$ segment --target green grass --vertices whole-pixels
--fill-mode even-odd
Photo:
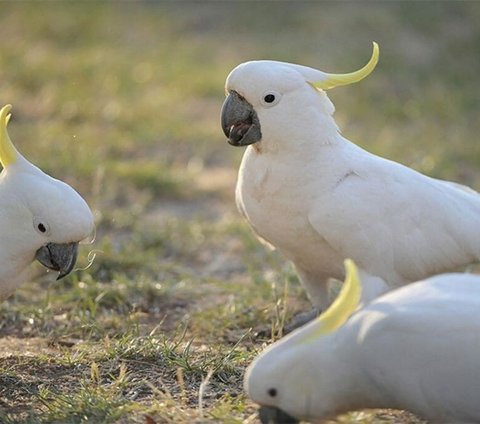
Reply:
[[[372,151],[437,177],[453,179],[480,189],[480,161],[479,78],[480,6],[475,2],[406,2],[134,2],[3,2],[0,20],[0,90],[2,104],[14,104],[10,136],[26,157],[57,178],[65,180],[83,194],[96,213],[97,237],[93,245],[83,245],[77,272],[57,283],[39,267],[34,267],[36,276],[0,306],[0,422],[5,423],[256,423],[255,406],[242,394],[243,369],[272,339],[257,335],[267,328],[277,338],[286,319],[310,306],[293,270],[280,255],[261,246],[235,209],[233,196],[236,172],[243,151],[226,144],[219,123],[225,77],[234,66],[246,60],[266,58],[301,63],[329,71],[345,72],[357,68],[368,59],[373,39],[380,44],[381,56],[376,72],[360,84],[329,92],[337,110],[335,117],[345,136]],[[364,411],[337,418],[340,423],[390,423],[420,422],[406,413]],[[90,254],[96,257],[88,268]]]

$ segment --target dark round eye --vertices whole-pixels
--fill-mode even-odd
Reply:
[[[273,103],[275,100],[275,95],[271,94],[267,94],[266,96],[265,94],[264,101],[267,103]]]
[[[272,397],[275,397],[277,394],[277,390],[275,388],[272,388],[268,389],[268,395]]]
[[[39,233],[43,235],[48,236],[50,233],[50,228],[48,224],[45,220],[40,217],[34,217],[33,220],[33,228]]]

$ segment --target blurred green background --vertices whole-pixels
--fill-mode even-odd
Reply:
[[[437,175],[460,172],[459,168],[476,168],[478,156],[474,135],[478,134],[479,38],[480,8],[476,2],[246,2],[84,2],[7,2],[2,4],[1,92],[4,103],[11,102],[15,105],[13,127],[22,150],[41,159],[44,168],[61,176],[81,179],[88,195],[99,167],[105,167],[105,181],[117,177],[128,186],[151,188],[149,183],[159,183],[153,190],[161,196],[163,183],[171,190],[176,178],[188,178],[184,171],[188,164],[235,167],[241,152],[225,146],[218,124],[225,77],[232,68],[243,61],[266,58],[301,63],[332,72],[351,71],[369,59],[372,39],[381,45],[381,59],[375,73],[361,84],[329,92],[337,108],[336,117],[345,134],[363,146]],[[104,189],[102,199],[112,196]],[[144,173],[134,171],[143,164]],[[48,154],[54,147],[56,155]]]
[[[255,410],[240,394],[243,369],[268,340],[255,339],[248,328],[277,327],[283,319],[309,306],[292,270],[281,257],[262,248],[235,209],[233,196],[236,173],[243,151],[227,145],[219,124],[226,75],[239,63],[259,58],[300,63],[329,72],[348,72],[360,68],[370,57],[372,40],[380,44],[380,62],[373,74],[360,83],[328,92],[336,107],[335,118],[346,137],[375,153],[403,163],[435,177],[451,179],[480,189],[480,3],[474,1],[412,2],[308,2],[298,1],[94,2],[27,1],[0,3],[0,102],[13,104],[13,116],[9,128],[11,138],[23,154],[46,172],[73,185],[95,210],[98,237],[93,245],[84,246],[79,266],[86,266],[89,251],[97,253],[93,266],[57,283],[38,267],[38,276],[0,307],[4,363],[0,390],[1,422],[82,422],[82,415],[98,422],[142,422],[145,410],[160,422],[255,422]],[[405,416],[352,415],[345,422],[409,422]],[[210,369],[215,368],[204,410],[197,407],[199,384]],[[152,366],[160,361],[165,368],[140,375],[133,359]],[[127,362],[127,377],[121,384],[111,376],[113,369]],[[170,405],[152,389],[152,385],[172,394]],[[143,394],[133,398],[130,388],[139,385]],[[185,373],[186,386],[182,386],[177,369]],[[92,370],[92,363],[100,364],[99,377]],[[86,398],[74,395],[81,387]],[[160,334],[150,332],[160,324]],[[178,337],[179,324],[186,333]],[[205,362],[205,348],[212,361]],[[85,402],[89,396],[100,402]]]

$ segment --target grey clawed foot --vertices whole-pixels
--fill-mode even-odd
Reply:
[[[300,313],[293,317],[289,323],[284,326],[284,334],[287,334],[298,328],[315,319],[321,312],[318,308],[313,308],[309,311]]]
[[[306,312],[300,313],[294,316],[290,322],[284,325],[282,332],[283,336],[289,333],[311,321],[315,319],[321,312],[318,308],[313,308]],[[272,328],[265,328],[256,332],[256,338],[268,339],[272,338]]]

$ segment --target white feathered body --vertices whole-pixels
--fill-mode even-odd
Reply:
[[[274,246],[295,264],[301,278],[314,303],[323,309],[326,305],[326,282],[329,277],[343,279],[343,260],[351,257],[366,274],[363,279],[368,292],[368,276],[378,277],[386,283],[386,290],[475,262],[480,256],[480,195],[464,186],[431,178],[402,165],[373,155],[338,135],[327,143],[323,143],[320,134],[317,140],[296,140],[289,143],[295,148],[259,151],[253,146],[248,147],[240,168],[236,194],[238,207],[259,236]]]
[[[355,365],[365,372],[363,380],[368,379],[371,386],[376,387],[378,394],[384,405],[412,411],[434,423],[467,423],[480,422],[480,277],[466,274],[445,274],[403,288],[380,298],[354,316],[343,329],[355,353]]]
[[[247,147],[240,169],[236,194],[238,207],[259,236],[269,242],[293,262],[313,303],[322,310],[328,305],[326,282],[330,277],[343,279],[343,260],[351,257],[361,268],[365,302],[387,290],[443,272],[450,272],[480,259],[480,196],[472,190],[455,183],[440,181],[423,175],[407,167],[371,154],[342,137],[333,118],[335,108],[324,91],[315,89],[313,82],[325,80],[325,74],[311,68],[276,61],[254,61],[241,64],[232,71],[226,80],[227,105],[222,114],[225,132],[228,136],[242,134],[246,125],[251,127],[244,138],[253,142]],[[241,120],[248,113],[251,119]],[[239,118],[244,126],[238,125]]]
[[[351,317],[344,326],[335,332],[312,341],[305,341],[306,335],[315,330],[317,323],[312,322],[271,346],[256,359],[246,373],[246,391],[253,400],[263,405],[272,405],[299,419],[317,422],[344,412],[368,408],[389,408],[406,409],[433,423],[446,423],[455,424],[480,422],[480,277],[466,274],[445,274],[400,288],[377,299]],[[278,394],[273,400],[267,394],[270,387],[275,387]]]

